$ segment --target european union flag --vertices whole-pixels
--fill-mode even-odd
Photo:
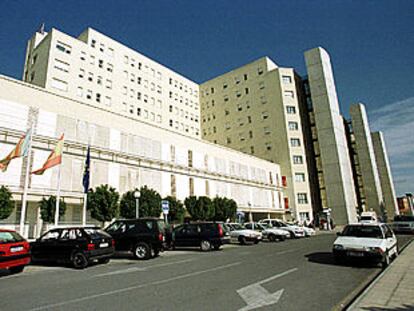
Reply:
[[[86,158],[85,163],[84,173],[83,177],[83,181],[84,193],[87,193],[89,188],[90,178],[90,146],[88,146]]]

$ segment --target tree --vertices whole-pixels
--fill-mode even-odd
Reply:
[[[145,186],[140,188],[139,211],[140,218],[141,217],[160,217],[162,209],[161,208],[161,198],[160,194],[156,191]]]
[[[212,220],[214,216],[214,207],[213,207],[211,199],[205,196],[201,196],[197,198],[195,197],[190,197],[186,198],[185,203],[187,210],[191,216],[193,220]]]
[[[234,219],[236,215],[237,209],[237,204],[234,200],[222,197],[215,197],[212,202],[214,210],[214,215],[213,220],[218,221],[225,221],[228,219]]]
[[[91,216],[95,219],[102,222],[110,221],[114,218],[118,217],[119,213],[119,203],[118,205],[119,198],[119,194],[116,189],[107,185],[100,185],[94,190],[90,189],[88,193],[87,204],[87,209],[91,212]]]
[[[39,204],[41,215],[42,220],[48,223],[53,223],[54,221],[55,214],[56,208],[56,196],[50,196],[50,197],[46,199],[47,198],[43,197]],[[59,220],[65,214],[66,210],[66,204],[61,198],[59,205]]]
[[[0,220],[8,218],[11,214],[13,210],[14,206],[14,202],[12,199],[12,195],[8,188],[4,186],[1,186],[0,191]]]
[[[176,197],[168,196],[167,197],[163,199],[169,201],[169,209],[168,218],[170,223],[176,222],[177,223],[182,223],[184,218],[185,211],[183,203],[175,198]]]
[[[127,219],[132,219],[136,217],[136,200],[134,194],[134,192],[139,189],[135,189],[127,192],[123,194],[120,203],[120,216]]]

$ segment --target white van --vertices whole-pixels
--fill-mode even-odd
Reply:
[[[378,222],[378,218],[376,214],[376,212],[372,211],[368,211],[370,212],[362,212],[361,214],[360,223],[376,223]]]

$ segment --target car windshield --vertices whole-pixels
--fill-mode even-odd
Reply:
[[[84,228],[85,232],[93,239],[100,238],[103,236],[107,236],[107,234],[100,229],[94,228]]]
[[[371,216],[361,216],[361,220],[372,220],[375,219]]]
[[[383,237],[382,232],[379,226],[346,226],[342,234],[342,236],[362,237],[382,239]]]
[[[394,217],[394,221],[409,222],[414,222],[414,216],[403,215],[399,215]]]
[[[119,230],[124,224],[124,222],[120,222],[118,221],[116,222],[115,222],[108,226],[105,230],[105,231],[109,233],[113,233]]]
[[[243,230],[244,228],[239,224],[232,224],[233,230]]]
[[[0,232],[0,244],[9,243],[19,242],[24,241],[24,238],[19,235],[18,233],[14,232]]]

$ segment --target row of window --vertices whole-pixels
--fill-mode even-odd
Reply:
[[[87,81],[92,82],[96,81],[97,85],[102,86],[103,86],[104,82],[104,78],[100,75],[97,75],[95,79],[95,74],[91,72],[88,72],[86,75],[85,69],[80,68],[78,76],[81,80],[82,79],[86,78]],[[105,79],[105,87],[108,89],[112,89],[112,80],[110,79]]]
[[[100,44],[99,42],[99,51],[103,53],[107,52],[106,53],[106,55],[110,56],[108,57],[113,57],[114,55],[114,49],[110,47],[105,48],[105,44],[101,42]],[[91,43],[90,43],[92,48],[97,48],[98,46],[97,41],[95,39],[91,39]]]
[[[94,100],[98,103],[102,103],[108,107],[112,105],[112,101],[111,97],[107,96],[102,96],[101,93],[96,92],[94,97],[93,91],[89,89],[84,89],[83,87],[79,86],[78,86],[76,91],[76,95],[81,98],[85,98],[89,100]]]
[[[183,91],[186,93],[188,92],[190,95],[194,95],[194,97],[198,97],[198,90],[196,89],[193,90],[192,88],[187,86],[188,85],[181,83],[183,82],[179,82],[176,80],[171,79],[173,78],[169,78],[169,85],[170,85]]]
[[[157,85],[154,83],[153,82],[149,83],[150,82],[146,79],[142,80],[143,79],[139,76],[136,76],[136,75],[132,73],[128,73],[127,71],[124,71],[124,78],[128,81],[132,83],[136,83],[135,82],[139,85],[143,85],[144,88],[149,88],[150,90],[155,92],[155,90],[158,94],[162,94],[162,89],[161,85]],[[129,76],[129,80],[128,78]]]
[[[190,112],[183,110],[185,109],[180,109],[177,107],[172,106],[174,105],[170,105],[169,108],[169,112],[173,113],[174,111],[175,113],[175,115],[180,116],[186,119],[190,119],[190,120],[195,122],[198,123],[198,117],[192,113],[188,113]]]
[[[136,106],[132,104],[128,104],[124,102],[122,103],[123,107],[123,111],[125,112],[129,112],[129,114],[139,116],[137,117],[142,117],[149,120],[153,122],[160,123],[162,122],[162,117],[160,114],[156,114],[146,109],[142,109],[141,107],[136,107]]]
[[[181,124],[179,121],[175,121],[171,119],[169,121],[169,126],[172,127],[173,127],[178,130],[184,131],[188,133],[189,133],[191,129],[191,133],[196,135],[197,137],[199,134],[198,129],[194,127],[190,127],[190,126],[181,122]]]
[[[179,96],[178,93],[173,93],[171,90],[169,93],[169,98],[181,103],[185,103],[185,105],[191,107],[189,108],[193,108],[193,105],[195,110],[198,110],[198,103],[199,102],[190,100],[187,98],[183,98],[183,96]]]

